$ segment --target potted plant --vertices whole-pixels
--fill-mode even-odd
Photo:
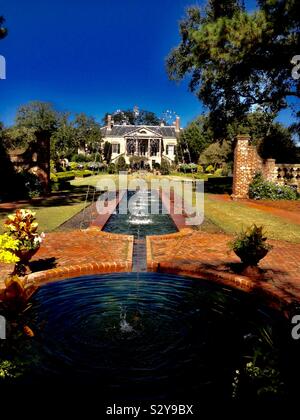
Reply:
[[[271,245],[266,242],[267,238],[264,233],[263,226],[258,226],[254,224],[248,228],[244,231],[237,235],[235,239],[230,243],[230,247],[241,260],[245,267],[257,267],[260,260],[264,258],[272,247]]]
[[[25,209],[19,209],[13,214],[8,216],[8,218],[5,222],[5,228],[8,232],[4,235],[7,241],[9,237],[11,241],[15,241],[13,246],[9,247],[9,252],[14,255],[14,259],[15,265],[14,274],[25,274],[28,270],[28,264],[30,260],[38,250],[45,235],[43,233],[39,235],[37,232],[38,224],[35,220],[35,212]],[[0,245],[0,249],[5,252],[4,246]],[[6,242],[6,251],[9,246]]]

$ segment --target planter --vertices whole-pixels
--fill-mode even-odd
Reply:
[[[14,273],[13,274],[23,275],[28,274],[31,272],[29,266],[29,262],[39,249],[39,247],[38,247],[34,249],[22,249],[15,251],[16,256],[21,260],[15,265]]]
[[[242,263],[246,266],[257,266],[260,260],[262,259],[266,256],[269,251],[269,249],[263,248],[259,248],[261,249],[256,249],[251,252],[251,250],[247,249],[240,249],[234,250],[235,254],[241,259]]]

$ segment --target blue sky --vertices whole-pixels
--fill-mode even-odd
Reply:
[[[101,120],[104,113],[137,105],[141,108],[156,112],[159,116],[169,108],[181,116],[183,125],[201,113],[203,109],[198,99],[188,91],[186,82],[179,84],[169,81],[165,69],[165,58],[171,48],[179,43],[178,22],[183,15],[185,7],[198,2],[182,0],[26,0],[0,1],[0,14],[5,16],[9,30],[9,36],[0,42],[0,54],[6,57],[7,65],[7,80],[0,80],[0,121],[11,124],[18,106],[32,100],[51,101],[56,108],[63,111],[84,112]],[[255,6],[255,1],[245,1],[251,11]],[[282,117],[287,123],[290,117],[286,112]]]

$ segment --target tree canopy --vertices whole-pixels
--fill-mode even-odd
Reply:
[[[203,115],[190,122],[185,129],[181,131],[178,141],[178,145],[177,149],[179,160],[189,163],[198,161],[200,153],[202,153],[206,147],[214,141],[213,133],[210,126],[208,117]]]
[[[29,129],[33,129],[37,133],[45,133],[51,135],[57,128],[59,118],[59,114],[55,111],[51,103],[36,101],[34,101],[19,107],[17,111],[16,118],[16,127],[25,127]]]
[[[159,117],[153,112],[145,110],[139,110],[136,106],[133,110],[129,109],[125,110],[118,110],[112,113],[106,113],[103,119],[104,124],[106,124],[108,114],[112,115],[115,124],[119,124],[120,125],[124,124],[135,125],[159,125],[161,121]]]
[[[78,149],[92,153],[99,151],[99,147],[101,142],[101,129],[100,125],[94,118],[81,113],[74,116],[70,113],[66,112],[59,112],[49,103],[46,102],[34,101],[19,107],[16,116],[16,123],[11,127],[3,129],[3,144],[6,149],[13,149],[26,148],[30,143],[44,139],[51,140],[51,158],[55,160],[65,157],[69,158],[78,152]]]
[[[187,15],[180,23],[181,43],[171,51],[167,59],[167,70],[170,78],[179,81],[189,76],[189,87],[210,110],[210,117],[216,135],[222,138],[226,130],[227,124],[245,118],[248,112],[259,106],[265,111],[275,115],[281,110],[288,106],[288,97],[300,97],[300,79],[296,80],[291,76],[293,66],[291,60],[299,50],[299,35],[300,17],[297,0],[259,0],[260,9],[252,13],[247,13],[241,3],[237,1],[223,1],[211,0],[205,10],[193,6],[187,10]]]
[[[294,163],[299,162],[300,158],[299,149],[294,142],[292,129],[285,127],[281,123],[274,121],[274,116],[258,110],[254,112],[247,113],[242,122],[236,121],[227,125],[226,132],[226,136],[220,140],[214,136],[214,128],[208,115],[202,115],[187,125],[187,126],[180,134],[178,145],[178,157],[180,161],[197,163],[200,155],[204,156],[201,162],[204,165],[208,163],[214,165],[221,155],[220,163],[225,160],[230,161],[233,159],[233,151],[237,134],[246,133],[250,134],[252,140],[252,144],[257,146],[258,151],[263,158],[274,158],[277,162],[284,163]],[[226,144],[226,154],[223,154],[222,144]],[[210,160],[211,155],[215,156],[215,159]],[[217,139],[221,146],[217,147]],[[227,149],[230,148],[230,153]]]
[[[0,39],[2,39],[6,36],[8,32],[6,27],[4,27],[5,20],[3,16],[0,16]]]

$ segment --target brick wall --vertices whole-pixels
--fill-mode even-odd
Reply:
[[[255,174],[260,171],[267,180],[275,182],[278,174],[275,159],[268,159],[264,161],[258,154],[255,146],[250,146],[250,135],[238,135],[234,155],[233,184],[233,192],[232,197],[233,199],[248,198],[248,192],[249,186]]]
[[[50,141],[46,139],[40,138],[38,141],[30,144],[27,150],[22,153],[16,153],[12,152],[8,155],[11,162],[16,172],[27,171],[35,174],[39,179],[42,185],[45,192],[49,189],[50,177]]]

